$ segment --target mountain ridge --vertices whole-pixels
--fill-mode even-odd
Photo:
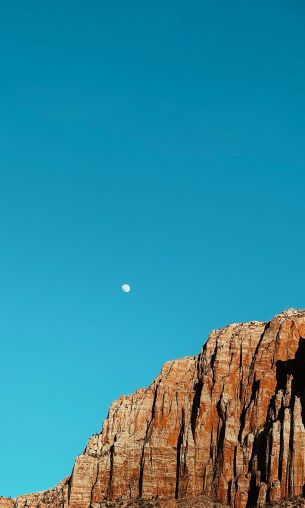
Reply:
[[[113,402],[100,432],[90,437],[84,452],[77,456],[72,473],[54,488],[44,492],[25,495],[12,500],[0,497],[0,508],[97,508],[108,499],[114,504],[117,500],[156,499],[166,503],[201,497],[239,508],[279,502],[283,498],[303,495],[305,490],[305,382],[302,378],[302,370],[305,366],[305,309],[287,309],[268,322],[253,321],[230,324],[223,328],[212,331],[200,354],[166,362],[155,380],[146,388],[142,388],[130,395],[123,395]]]

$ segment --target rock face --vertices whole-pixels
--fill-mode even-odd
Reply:
[[[268,502],[275,503],[284,497],[303,496],[305,487],[305,311],[289,310],[280,314],[268,323],[253,322],[230,325],[223,329],[213,331],[199,355],[169,362],[164,365],[160,374],[147,389],[140,389],[133,395],[121,397],[113,403],[100,433],[91,437],[84,452],[77,457],[72,474],[52,490],[36,494],[22,496],[14,500],[0,499],[0,507],[9,508],[96,508],[107,505],[105,500],[152,499],[164,500],[164,506],[173,506],[180,500],[204,495],[215,501],[239,508],[264,505]]]

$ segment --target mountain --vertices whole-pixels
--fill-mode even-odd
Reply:
[[[296,506],[302,506],[302,497],[305,492],[305,310],[289,309],[265,323],[255,321],[230,325],[222,329],[212,331],[200,354],[165,363],[160,374],[148,388],[137,390],[133,395],[123,396],[113,403],[100,433],[91,436],[83,453],[77,457],[71,475],[49,491],[19,497],[14,500],[0,498],[0,508],[62,508],[159,507],[215,506],[215,501],[238,508],[276,503],[285,498],[298,497]]]

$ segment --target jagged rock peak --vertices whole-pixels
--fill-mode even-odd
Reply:
[[[281,313],[277,315],[280,317],[296,317],[300,316],[305,315],[305,309],[299,309],[289,308],[285,310]]]
[[[186,499],[209,499],[238,508],[274,503],[285,497],[302,496],[305,491],[305,353],[305,310],[288,309],[266,323],[255,321],[230,325],[218,330],[213,330],[199,355],[165,363],[159,375],[148,388],[137,390],[134,394],[121,397],[112,404],[101,431],[90,438],[84,452],[77,457],[71,476],[49,491],[20,497],[15,500],[0,499],[0,507],[9,508],[15,503],[16,508],[102,508],[107,503],[126,503],[130,500],[158,500],[165,506],[175,506]]]

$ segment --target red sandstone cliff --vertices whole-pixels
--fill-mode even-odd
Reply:
[[[267,502],[275,502],[284,497],[303,495],[305,485],[305,311],[287,310],[267,323],[253,322],[230,325],[224,329],[213,331],[199,355],[169,362],[164,365],[160,374],[147,389],[138,390],[135,394],[121,397],[113,403],[100,433],[91,437],[84,452],[77,457],[71,476],[49,491],[20,497],[15,500],[0,500],[0,507],[9,508],[15,504],[17,508],[98,508],[103,500],[135,498],[181,499],[204,495],[214,500],[239,508],[247,506],[262,506]]]

